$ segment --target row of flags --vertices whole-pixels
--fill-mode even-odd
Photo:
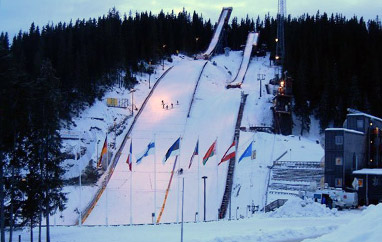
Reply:
[[[180,138],[178,138],[171,147],[167,151],[163,160],[165,164],[169,157],[179,155],[180,149]],[[230,160],[231,158],[235,158],[236,154],[236,142],[234,141],[227,150],[218,164],[219,165],[224,162]],[[138,157],[136,161],[137,164],[141,163],[142,159],[154,153],[155,146],[155,142],[151,141],[140,155],[136,156]],[[251,157],[252,160],[256,158],[256,151],[254,150],[252,145],[254,141],[252,141],[240,157],[237,163],[240,163],[244,158]],[[203,158],[203,165],[205,165],[210,157],[216,155],[216,145],[217,141],[216,139],[209,148]],[[199,155],[199,139],[198,139],[193,153],[190,160],[188,168],[190,169],[194,158],[197,155]],[[130,144],[129,154],[126,162],[129,166],[129,170],[132,171],[132,141]]]

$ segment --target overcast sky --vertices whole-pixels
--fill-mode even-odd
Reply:
[[[194,10],[202,14],[205,19],[211,18],[212,22],[217,21],[220,11],[223,6],[233,6],[233,11],[232,16],[243,17],[247,16],[255,18],[259,15],[262,17],[269,12],[272,16],[276,16],[278,0],[170,0],[0,0],[0,32],[9,32],[11,37],[20,30],[28,30],[31,23],[34,22],[40,26],[52,22],[56,24],[60,21],[67,21],[85,18],[96,17],[106,14],[109,9],[115,6],[122,14],[137,11],[151,11],[156,14],[162,9],[166,12],[170,12],[173,8],[177,12],[181,11],[183,7],[190,12]],[[362,16],[366,19],[375,19],[377,15],[382,15],[382,0],[287,0],[287,13],[294,17],[299,16],[304,13],[314,14],[319,10],[321,12],[334,13],[338,12],[343,14],[347,17],[352,17],[353,15]]]

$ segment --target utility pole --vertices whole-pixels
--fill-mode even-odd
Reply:
[[[265,80],[265,74],[258,74],[257,76],[257,80],[260,81],[260,97],[262,97],[262,81]]]
[[[202,178],[204,181],[204,223],[206,220],[206,182],[207,176],[203,176]]]

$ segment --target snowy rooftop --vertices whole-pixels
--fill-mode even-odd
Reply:
[[[343,128],[328,128],[324,130],[327,131],[341,131],[348,132],[356,134],[364,135],[364,133],[359,131],[349,129]]]
[[[377,120],[381,122],[382,122],[382,119],[368,114],[360,112],[361,113],[353,113],[346,115],[349,116],[363,116],[367,117],[371,119]]]
[[[362,170],[353,171],[353,174],[370,175],[382,175],[382,169],[360,169]]]

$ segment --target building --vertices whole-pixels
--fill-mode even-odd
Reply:
[[[354,180],[355,176],[359,178],[359,185],[361,196],[365,197],[366,192],[362,190],[365,183],[366,176],[365,169],[369,170],[375,168],[375,169],[382,168],[382,133],[380,129],[382,128],[382,119],[364,113],[359,112],[348,114],[343,128],[329,128],[325,130],[325,182],[331,187],[341,188],[345,190],[355,190]],[[373,197],[370,201],[379,201],[378,196],[382,199],[382,190],[380,195],[374,193],[377,197]],[[362,202],[369,203],[365,198]]]
[[[359,204],[376,204],[382,201],[382,169],[369,169],[365,168],[365,169],[358,170],[353,172],[357,186]]]

